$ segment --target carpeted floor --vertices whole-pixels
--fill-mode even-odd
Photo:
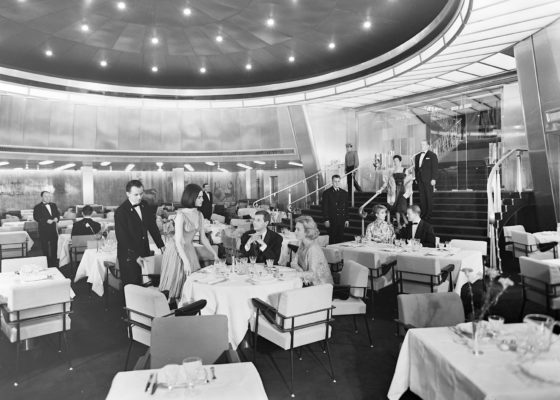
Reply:
[[[23,399],[103,399],[107,395],[113,376],[123,370],[128,341],[122,317],[123,299],[117,294],[112,292],[108,312],[102,299],[90,291],[89,285],[83,280],[73,285],[76,296],[73,306],[72,327],[69,335],[73,369],[69,371],[63,354],[57,353],[58,341],[56,336],[43,338],[36,341],[36,347],[24,353],[18,388],[13,387],[15,356],[15,345],[9,343],[3,334],[0,340],[0,400]],[[400,340],[395,334],[395,326],[392,320],[396,317],[394,291],[388,288],[375,296],[374,321],[370,321],[375,347],[370,349],[362,319],[358,321],[359,333],[355,335],[351,318],[338,317],[334,323],[331,347],[337,383],[331,382],[327,370],[328,366],[326,357],[317,345],[303,352],[303,360],[295,362],[295,387],[297,399],[335,399],[385,399],[391,381],[399,350]],[[290,398],[286,381],[289,377],[289,353],[277,348],[264,340],[260,340],[256,365],[269,398],[273,400]],[[510,323],[519,320],[521,306],[521,290],[517,285],[503,296],[495,312],[505,316]],[[130,360],[136,360],[147,348],[136,343]],[[516,265],[510,260],[506,260],[507,272],[516,278]],[[246,348],[241,351],[242,360],[252,359],[252,349]],[[412,393],[407,393],[402,399],[417,399]],[[36,255],[36,248],[31,255]],[[367,310],[370,317],[372,310]]]

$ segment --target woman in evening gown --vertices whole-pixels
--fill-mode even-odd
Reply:
[[[402,157],[396,154],[393,158],[393,163],[394,167],[391,174],[384,184],[377,192],[380,193],[387,188],[387,203],[391,206],[390,211],[396,215],[397,229],[399,229],[409,223],[406,217],[407,201],[412,191],[411,184],[413,179],[408,169],[402,166]]]
[[[367,226],[366,233],[366,238],[373,241],[383,243],[391,243],[395,235],[393,226],[387,222],[386,218],[387,212],[387,208],[383,205],[374,205],[374,212],[376,219],[371,223]]]
[[[196,208],[202,206],[203,196],[201,187],[195,184],[190,184],[186,186],[181,199],[182,208],[178,210],[175,219],[175,231],[174,240],[170,240],[166,243],[166,247],[162,259],[162,267],[159,291],[169,290],[169,300],[180,299],[182,288],[188,275],[200,269],[200,265],[193,241],[194,237],[198,232],[200,239],[200,243],[206,247],[214,257],[214,260],[218,258],[207,237],[204,231],[203,218],[202,213]]]

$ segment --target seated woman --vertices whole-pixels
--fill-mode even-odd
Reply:
[[[291,267],[300,272],[300,276],[308,285],[334,284],[329,266],[321,248],[316,241],[319,236],[319,231],[315,222],[310,216],[301,216],[296,219],[295,233],[296,237],[300,242],[299,248],[292,261]]]
[[[375,241],[383,243],[387,243],[391,241],[395,235],[393,226],[386,221],[387,212],[387,208],[382,205],[374,205],[374,211],[376,218],[373,222],[368,225],[366,231],[366,239]]]

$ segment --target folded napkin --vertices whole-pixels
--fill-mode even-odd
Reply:
[[[213,274],[207,274],[203,275],[201,274],[197,274],[197,276],[193,277],[193,281],[201,283],[204,283],[212,285],[222,282],[226,281],[227,279],[226,278],[221,276],[217,276]]]

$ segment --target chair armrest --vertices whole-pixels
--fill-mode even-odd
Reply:
[[[397,265],[397,261],[395,260],[388,263],[382,264],[381,267],[381,275],[385,275],[386,274],[393,268]]]
[[[455,266],[454,264],[450,264],[441,269],[441,272],[446,272],[450,273],[455,270]]]
[[[226,351],[226,356],[229,363],[240,363],[241,361],[237,352],[233,349],[231,344],[229,344],[229,348]]]
[[[173,315],[177,317],[184,316],[192,316],[198,314],[206,305],[208,301],[204,300],[199,300],[188,304],[184,306],[179,308],[168,314],[164,315],[164,318],[168,316]]]
[[[277,325],[276,320],[276,316],[279,314],[276,308],[258,298],[252,298],[251,300],[253,305],[257,310],[259,312],[264,316],[267,321],[274,325]]]

